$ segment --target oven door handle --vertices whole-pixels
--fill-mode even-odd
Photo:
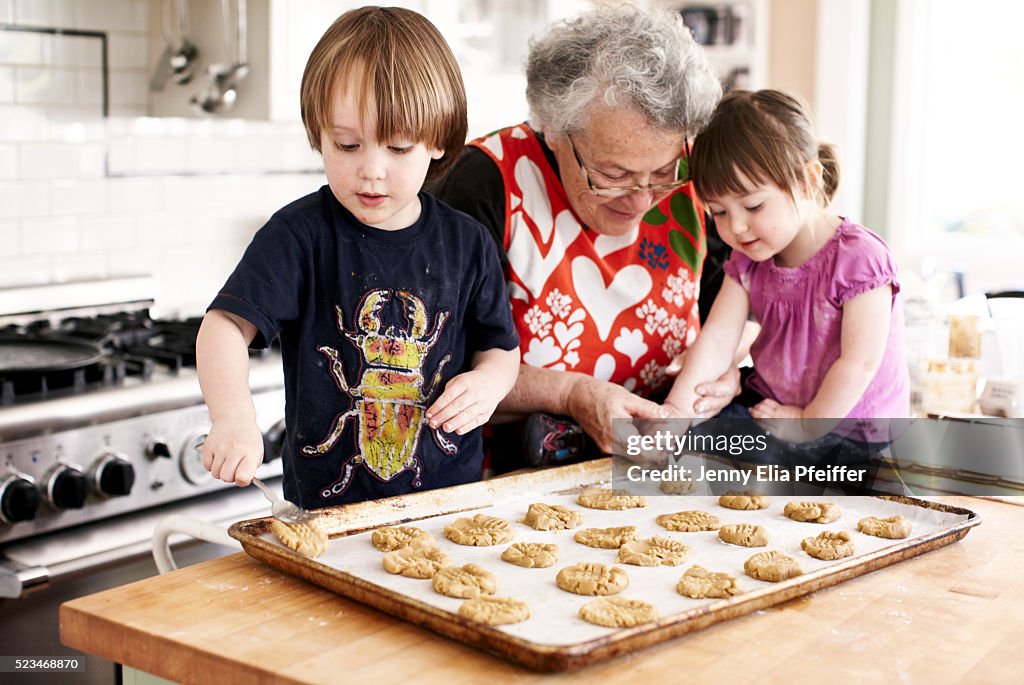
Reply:
[[[177,534],[182,534],[197,539],[216,544],[240,549],[240,543],[229,535],[225,528],[207,521],[184,515],[174,515],[163,518],[154,529],[152,552],[154,560],[159,573],[163,574],[177,569],[170,548],[170,536]]]

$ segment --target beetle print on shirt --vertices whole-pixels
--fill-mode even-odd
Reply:
[[[337,386],[352,398],[352,408],[336,417],[329,432],[319,444],[303,446],[301,452],[308,456],[321,456],[333,448],[341,436],[347,420],[357,421],[357,452],[346,461],[338,479],[325,487],[320,494],[325,499],[343,493],[350,484],[355,468],[362,464],[375,477],[387,483],[408,469],[413,472],[413,488],[422,485],[422,464],[416,454],[425,422],[424,411],[441,380],[443,368],[451,358],[451,352],[442,358],[428,384],[424,387],[424,364],[450,315],[448,311],[437,312],[432,331],[428,331],[429,316],[422,300],[408,291],[377,289],[367,292],[362,299],[356,316],[357,330],[346,331],[341,306],[336,306],[338,330],[361,352],[362,366],[359,382],[353,386],[348,385],[338,350],[327,345],[316,348],[330,361],[330,372]],[[381,309],[394,296],[403,302],[407,323],[407,328],[397,330],[392,325],[382,332]],[[456,446],[442,435],[441,430],[428,428],[440,449],[451,455],[457,451]]]

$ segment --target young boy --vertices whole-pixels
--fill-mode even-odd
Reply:
[[[315,508],[479,480],[483,455],[479,428],[514,384],[519,366],[518,343],[496,249],[482,225],[420,191],[425,179],[440,176],[457,157],[466,137],[466,102],[460,72],[451,51],[436,28],[421,15],[399,8],[366,7],[345,13],[328,29],[309,57],[300,87],[302,116],[312,147],[322,154],[328,185],[278,211],[255,236],[239,264],[210,306],[197,339],[198,375],[213,423],[203,448],[204,464],[215,478],[248,486],[263,456],[263,444],[247,383],[247,346],[265,347],[279,335],[285,372],[287,432],[283,450],[285,497],[305,508]]]

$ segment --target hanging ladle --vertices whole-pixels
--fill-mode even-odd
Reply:
[[[165,46],[158,61],[150,82],[151,90],[162,91],[167,82],[171,80],[180,85],[190,82],[193,76],[198,50],[190,38],[190,23],[188,13],[188,0],[177,0],[177,9],[179,25],[179,36],[177,41],[174,40],[171,24],[171,0],[161,0],[161,28]]]
[[[230,61],[234,46],[234,63],[217,63],[207,66],[207,72],[210,82],[207,88],[192,97],[190,101],[194,110],[203,115],[222,113],[232,108],[237,98],[237,84],[248,75],[250,67],[246,60],[247,52],[247,0],[236,0],[237,21],[236,36],[232,39],[230,27],[232,23],[230,0],[222,0],[222,14],[225,32],[225,46]]]

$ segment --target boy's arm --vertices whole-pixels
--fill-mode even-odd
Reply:
[[[696,340],[687,350],[684,367],[675,380],[664,405],[673,417],[692,418],[695,413],[694,404],[702,397],[696,393],[695,387],[702,382],[718,378],[728,371],[742,336],[749,311],[749,297],[745,289],[732,278],[726,277],[711,309],[706,322]]]
[[[263,444],[262,435],[256,423],[255,410],[248,382],[248,346],[257,333],[256,328],[249,321],[223,310],[213,309],[204,317],[196,340],[197,368],[201,389],[211,417],[211,428],[203,446],[203,463],[215,478],[245,486],[249,484],[263,458]]]
[[[454,377],[446,384],[444,391],[427,410],[426,416],[432,429],[440,426],[444,431],[462,435],[486,423],[494,412],[498,404],[509,392],[515,384],[518,374],[520,362],[520,353],[518,347],[511,350],[494,348],[474,353],[470,370]]]

